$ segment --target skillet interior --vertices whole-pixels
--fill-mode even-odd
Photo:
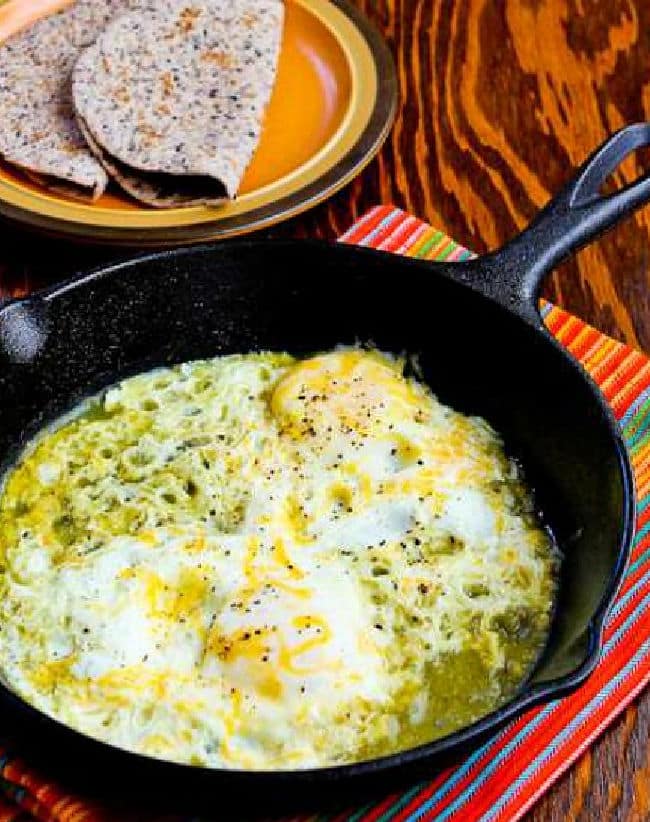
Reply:
[[[632,491],[619,436],[593,385],[550,337],[483,296],[443,276],[436,276],[427,264],[361,249],[306,242],[241,243],[159,254],[101,272],[0,310],[0,391],[4,399],[0,425],[0,456],[10,463],[18,448],[43,422],[58,416],[87,394],[128,374],[156,365],[255,349],[288,350],[296,355],[327,349],[341,343],[372,342],[382,349],[418,355],[422,376],[442,402],[459,410],[485,416],[504,437],[509,451],[520,458],[546,517],[565,555],[557,615],[548,647],[521,699],[471,728],[409,753],[396,755],[367,764],[314,771],[263,774],[211,771],[149,760],[88,739],[44,717],[2,689],[0,693],[0,715],[20,724],[22,739],[34,736],[51,772],[54,745],[69,774],[71,758],[81,783],[101,786],[122,777],[142,791],[168,783],[185,803],[188,789],[207,799],[221,786],[245,792],[268,810],[269,792],[291,786],[291,799],[300,802],[302,794],[322,803],[317,791],[345,775],[347,786],[387,788],[386,776],[413,778],[455,758],[528,703],[560,693],[581,681],[596,661],[603,606],[610,601],[626,555],[632,516]]]

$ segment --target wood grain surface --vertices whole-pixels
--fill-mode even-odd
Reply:
[[[608,134],[627,123],[650,118],[650,2],[646,0],[356,0],[391,44],[399,70],[401,101],[397,123],[383,151],[365,173],[325,205],[268,233],[274,236],[336,236],[367,208],[379,202],[392,202],[424,218],[477,251],[494,248],[522,228],[583,159]],[[613,336],[650,352],[650,211],[648,207],[564,266],[547,282],[544,294]],[[650,820],[650,695],[646,695],[617,722],[544,798],[528,818],[537,822],[573,820]],[[113,252],[30,236],[12,226],[0,226],[0,290],[17,295],[117,255]],[[615,177],[615,185],[631,180],[650,164],[648,155],[631,159]]]

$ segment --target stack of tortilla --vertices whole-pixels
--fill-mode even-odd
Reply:
[[[283,0],[79,0],[74,5],[40,22],[0,46],[0,155],[49,186],[79,197],[95,199],[103,193],[110,177],[134,198],[156,207],[215,204],[234,198],[260,139],[264,115],[276,79],[284,16]]]

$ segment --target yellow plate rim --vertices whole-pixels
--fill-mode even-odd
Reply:
[[[200,207],[165,210],[131,210],[91,207],[25,188],[12,181],[0,179],[0,214],[52,234],[114,244],[171,245],[183,242],[231,237],[269,226],[295,215],[321,202],[348,183],[375,155],[387,137],[395,117],[397,101],[397,81],[394,63],[385,43],[364,17],[345,0],[292,0],[318,19],[338,42],[348,64],[351,81],[351,92],[347,110],[337,130],[323,147],[305,163],[278,180],[252,192],[219,209]]]

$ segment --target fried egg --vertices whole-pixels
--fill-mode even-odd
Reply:
[[[267,769],[309,768],[361,760],[441,737],[499,706],[519,686],[542,648],[548,631],[559,555],[538,519],[516,464],[505,455],[501,439],[484,420],[465,416],[439,403],[424,385],[403,375],[403,361],[373,350],[343,349],[301,360],[275,353],[220,357],[138,375],[93,398],[36,439],[6,478],[0,505],[0,670],[4,683],[42,711],[90,736],[154,757],[216,768]]]

